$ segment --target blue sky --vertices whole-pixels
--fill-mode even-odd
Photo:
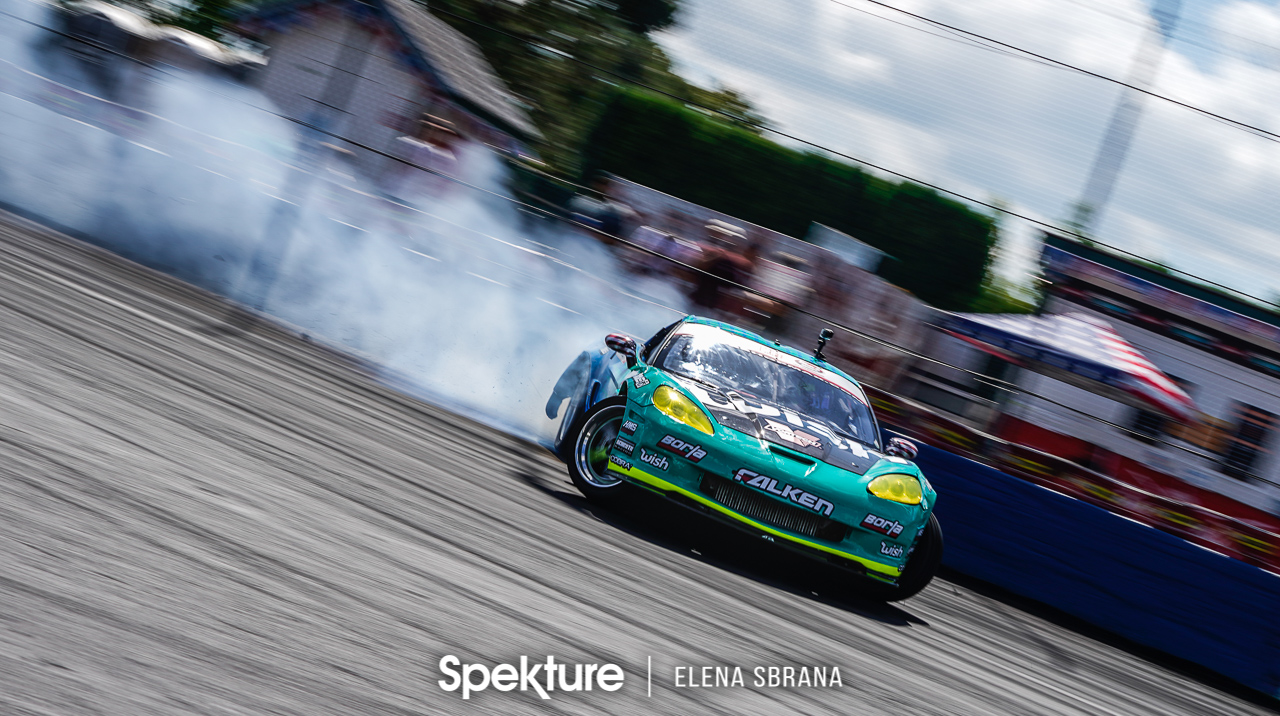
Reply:
[[[1040,219],[1061,224],[1078,198],[1121,89],[1113,84],[974,46],[958,37],[862,0],[686,0],[680,26],[659,38],[683,71],[698,80],[720,82],[744,92],[779,127],[803,138],[986,201],[998,202]],[[1123,173],[1095,234],[1099,239],[1263,297],[1280,294],[1280,144],[1150,97]],[[1280,134],[1280,8],[1268,2],[1183,0],[1180,28],[1164,56],[1153,91]],[[892,0],[893,5],[1118,79],[1126,78],[1149,19],[1147,4],[1135,0]],[[1000,271],[1022,281],[1034,267],[1034,229],[1023,221],[1006,218]]]

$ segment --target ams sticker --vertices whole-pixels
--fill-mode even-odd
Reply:
[[[691,444],[667,434],[657,445],[666,450],[674,452],[680,455],[691,462],[696,463],[705,457],[708,453],[699,445]]]
[[[780,484],[778,480],[768,477],[747,469],[743,468],[735,472],[733,478],[737,481],[791,501],[825,516],[830,516],[833,509],[832,503],[813,494],[788,484]]]
[[[629,435],[634,435],[638,427],[637,423],[632,420],[626,420],[621,426],[621,431],[626,433]]]

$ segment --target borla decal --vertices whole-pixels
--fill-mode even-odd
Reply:
[[[699,445],[690,444],[671,435],[666,435],[659,443],[659,447],[676,453],[680,455],[691,462],[696,463],[706,456],[707,452]]]
[[[654,467],[664,471],[668,470],[669,462],[665,456],[655,453],[649,452],[642,447],[640,450],[640,460]]]
[[[826,516],[830,516],[833,509],[832,503],[813,494],[787,484],[781,484],[776,480],[744,468],[737,470],[734,474],[734,480],[786,499]]]
[[[868,513],[859,525],[872,531],[892,537],[898,537],[904,529],[903,525],[895,521],[890,520]]]

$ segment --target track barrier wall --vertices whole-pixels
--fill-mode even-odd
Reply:
[[[1280,576],[1208,550],[1148,526],[935,447],[922,444],[916,461],[939,493],[936,512],[946,537],[946,566],[1056,608],[1139,643],[1204,666],[1252,688],[1280,699]]]

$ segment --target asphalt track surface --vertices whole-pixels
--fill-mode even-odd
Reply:
[[[645,498],[621,513],[594,510],[567,483],[562,466],[541,448],[397,392],[360,362],[269,322],[252,319],[199,290],[15,219],[0,219],[0,656],[0,714],[203,714],[636,713],[681,714],[826,713],[905,714],[1271,714],[1274,702],[963,578],[939,579],[924,593],[896,607],[859,601],[836,576]],[[467,701],[438,687],[438,661],[446,653],[489,665],[551,655],[571,663],[617,663],[628,674],[622,691],[580,693],[484,692]],[[750,668],[758,665],[839,667],[843,689],[753,688]],[[673,688],[675,666],[736,665],[748,672],[744,689]],[[652,657],[652,697],[645,680]]]

